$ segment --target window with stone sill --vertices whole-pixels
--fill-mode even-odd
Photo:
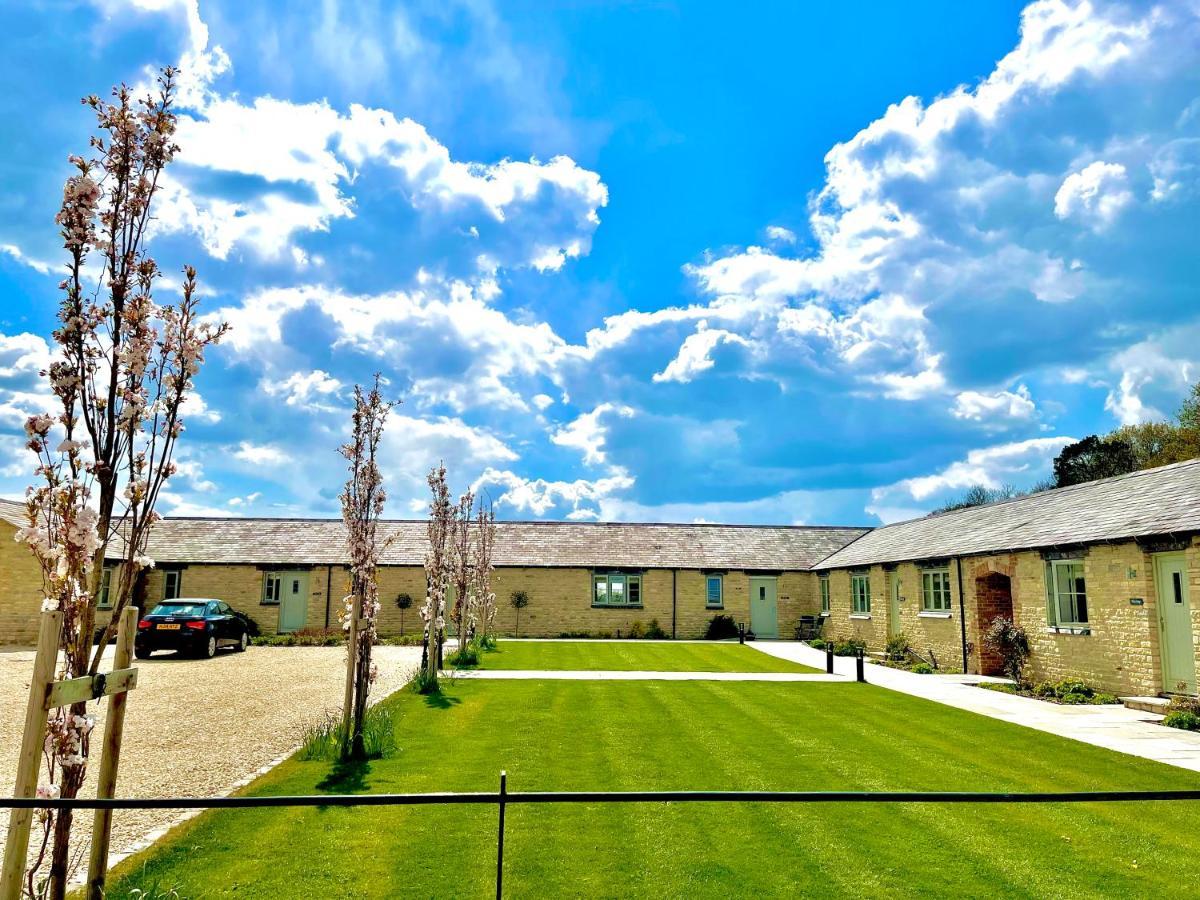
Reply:
[[[593,578],[593,606],[602,607],[637,607],[642,605],[642,581],[640,575],[613,574],[595,574]]]
[[[1069,633],[1089,633],[1089,619],[1083,559],[1057,559],[1046,561],[1047,603],[1047,623],[1052,628]]]
[[[949,613],[951,609],[951,597],[949,568],[925,570],[921,572],[922,596],[922,612],[933,613]]]
[[[829,615],[831,610],[830,587],[829,578],[828,574],[822,574],[819,578],[820,604],[820,608],[822,615]]]
[[[706,577],[706,608],[723,608],[723,578],[719,575],[710,575]]]
[[[869,579],[869,573],[860,573],[851,575],[852,615],[868,615],[871,611],[871,603]]]

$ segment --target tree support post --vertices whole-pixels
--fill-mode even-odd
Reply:
[[[111,694],[105,729],[98,778],[97,797],[103,799],[113,798],[115,793],[128,692]],[[103,900],[111,835],[112,809],[96,809],[94,816],[89,862],[87,900]],[[133,657],[133,648],[137,622],[137,609],[127,605],[119,621],[113,670],[122,670],[130,667]]]
[[[501,771],[500,776],[499,802],[497,858],[496,881],[496,900],[501,900],[502,892],[504,839],[505,834],[506,788],[506,771]]]
[[[362,608],[360,591],[355,590],[351,614],[348,641],[348,651],[345,690],[344,696],[341,752],[343,759],[349,755],[354,725],[355,677],[358,660],[358,633]]]
[[[56,665],[63,617],[61,611],[42,612],[37,649],[31,681],[22,741],[18,762],[13,796],[17,798],[35,797],[48,720],[46,704]],[[21,892],[21,883],[26,864],[33,809],[12,809],[9,821],[3,866],[0,876],[0,900],[18,900]]]

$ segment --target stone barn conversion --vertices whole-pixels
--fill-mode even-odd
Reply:
[[[1200,593],[1200,459],[876,528],[816,565],[830,635],[863,638],[872,648],[884,645],[889,636],[903,632],[917,651],[932,650],[942,668],[996,674],[1000,663],[983,649],[982,636],[996,615],[1010,616],[1030,634],[1030,672],[1036,681],[1074,676],[1123,694],[1196,693],[1196,657],[1200,639],[1200,612],[1192,602]]]
[[[801,616],[820,617],[826,637],[858,637],[876,652],[901,632],[922,655],[932,654],[941,670],[995,673],[1000,663],[984,649],[982,636],[996,615],[1010,616],[1031,635],[1030,675],[1038,681],[1074,676],[1126,696],[1195,691],[1200,615],[1192,600],[1200,595],[1200,459],[1160,468],[876,528],[543,522],[499,522],[495,554],[499,632],[512,635],[518,623],[507,598],[520,589],[531,599],[519,617],[522,636],[616,636],[654,623],[673,638],[701,638],[714,615],[728,615],[763,638],[791,638]],[[337,626],[337,606],[346,586],[341,520],[167,518],[155,528],[148,551],[157,566],[140,580],[134,599],[142,609],[176,596],[221,599],[256,621],[264,634]],[[389,542],[380,572],[380,634],[418,633],[424,593],[425,522],[388,520],[380,531]],[[24,505],[0,500],[0,644],[30,643],[41,604],[40,576],[26,548],[12,539],[24,518]],[[406,593],[413,607],[402,615],[395,600]]]

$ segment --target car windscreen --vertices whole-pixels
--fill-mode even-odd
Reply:
[[[151,615],[174,616],[186,617],[203,616],[205,613],[206,603],[164,603],[156,606],[152,611]]]

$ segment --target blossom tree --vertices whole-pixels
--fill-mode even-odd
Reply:
[[[496,598],[491,581],[494,569],[493,558],[496,530],[494,509],[489,502],[486,506],[480,498],[475,509],[475,537],[471,562],[471,584],[472,606],[478,619],[481,634],[485,642],[491,637],[497,609]]]
[[[472,546],[471,533],[474,494],[469,490],[462,495],[453,511],[450,532],[450,553],[451,581],[454,588],[454,602],[449,616],[458,630],[458,652],[462,653],[466,648],[475,619],[470,588],[472,581]]]
[[[349,463],[349,476],[340,497],[349,559],[350,592],[344,599],[343,627],[348,633],[347,691],[343,719],[343,758],[364,757],[363,726],[369,689],[377,674],[371,659],[379,608],[377,574],[379,560],[378,525],[386,500],[386,493],[376,459],[386,417],[395,404],[383,399],[380,389],[380,377],[377,373],[371,390],[365,393],[359,385],[355,385],[351,440],[339,448]]]
[[[428,473],[427,480],[432,495],[427,530],[429,544],[424,563],[427,586],[427,598],[420,612],[426,625],[425,648],[423,659],[422,687],[426,691],[437,691],[440,637],[445,625],[445,604],[452,573],[451,558],[451,546],[455,509],[450,497],[444,464],[439,464]]]
[[[83,101],[94,113],[98,128],[90,143],[93,157],[70,157],[74,172],[66,182],[57,221],[68,257],[55,332],[56,357],[45,373],[57,405],[52,413],[30,417],[25,426],[29,449],[37,456],[36,483],[27,490],[28,523],[16,536],[28,544],[43,573],[44,609],[63,613],[61,679],[97,673],[104,649],[131,597],[138,572],[154,565],[144,554],[159,495],[176,468],[173,455],[184,425],[181,413],[207,349],[219,341],[228,326],[198,319],[195,270],[185,267],[180,302],[159,306],[152,293],[161,271],[146,249],[146,235],[161,174],[174,157],[176,70],[162,70],[153,93],[137,101],[125,85],[113,89],[111,102],[92,95]],[[82,702],[51,712],[47,741],[49,764],[43,793],[76,797],[85,777],[93,719]],[[63,898],[70,872],[72,812],[53,813],[48,892],[51,898]],[[93,651],[93,642],[106,558],[116,562],[107,596],[114,611]]]

